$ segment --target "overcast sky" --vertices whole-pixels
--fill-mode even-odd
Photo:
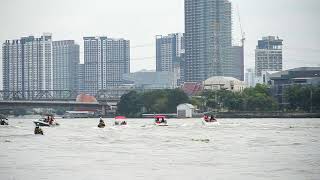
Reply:
[[[59,40],[72,39],[82,46],[82,36],[106,36],[116,38],[125,38],[131,40],[131,71],[137,71],[143,69],[155,69],[155,36],[157,35],[178,32],[184,32],[184,0],[0,0],[0,42],[2,43],[7,39],[16,39],[22,36],[34,35],[39,36],[44,32],[52,32],[54,40]],[[235,42],[239,42],[240,36],[237,6],[239,7],[243,28],[246,34],[246,44],[245,55],[246,67],[254,67],[254,50],[258,40],[263,36],[272,35],[278,36],[284,40],[284,65],[285,69],[302,66],[320,66],[320,13],[319,9],[320,5],[320,0],[232,0],[234,12],[233,11],[234,28],[233,33]],[[83,54],[81,54],[81,61],[83,61]],[[83,46],[80,51],[83,52]]]

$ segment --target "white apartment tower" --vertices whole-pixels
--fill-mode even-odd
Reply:
[[[53,86],[54,90],[69,90],[74,91],[78,89],[78,83],[77,78],[78,74],[79,54],[79,45],[75,44],[76,43],[72,40],[65,40],[61,41],[53,41],[53,69],[54,73]]]
[[[84,79],[85,86],[85,90],[88,94],[95,95],[100,90],[105,90],[111,88],[116,88],[120,86],[124,83],[122,76],[125,74],[130,73],[130,44],[129,40],[119,39],[114,39],[106,37],[84,37],[84,51],[85,81]]]
[[[23,96],[27,96],[28,92],[35,90],[53,90],[53,72],[52,49],[52,34],[46,33],[41,36],[42,37],[36,38],[33,36],[26,37],[16,40],[7,40],[3,43],[2,47],[3,69],[3,89],[6,91],[18,91],[23,92]]]

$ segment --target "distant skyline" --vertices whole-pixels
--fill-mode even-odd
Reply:
[[[10,0],[0,0],[0,20],[1,24],[0,33],[0,40],[1,44],[8,39],[18,39],[22,36],[28,36],[30,35],[39,36],[44,32],[49,32],[53,34],[53,40],[75,40],[81,47],[81,52],[83,53],[83,36],[107,36],[113,38],[122,38],[129,39],[131,43],[131,68],[132,72],[147,69],[151,70],[156,68],[156,55],[155,35],[165,35],[171,33],[184,32],[184,0],[141,0],[137,1],[123,0]],[[305,66],[320,66],[320,48],[319,44],[320,40],[320,23],[318,23],[320,2],[317,0],[271,0],[267,1],[251,0],[231,0],[234,9],[233,16],[234,28],[233,35],[236,43],[240,41],[240,29],[238,23],[237,6],[239,7],[241,18],[243,28],[246,34],[245,55],[245,60],[246,68],[250,67],[254,67],[254,50],[258,40],[264,36],[273,35],[278,36],[284,40],[284,69]],[[82,63],[83,61],[83,54],[80,55]],[[2,62],[2,48],[0,55]],[[2,77],[1,81],[0,89],[2,86]]]

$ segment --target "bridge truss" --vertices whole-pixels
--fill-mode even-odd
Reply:
[[[20,100],[39,101],[53,101],[60,100],[64,101],[75,100],[77,96],[77,92],[76,91],[64,90],[32,90],[30,91],[0,91],[0,100]]]

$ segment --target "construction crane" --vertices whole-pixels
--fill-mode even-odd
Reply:
[[[240,27],[241,33],[241,44],[243,48],[244,46],[245,40],[246,40],[245,36],[245,32],[243,30],[241,22],[240,13],[239,7],[237,4],[237,9],[238,19]]]

